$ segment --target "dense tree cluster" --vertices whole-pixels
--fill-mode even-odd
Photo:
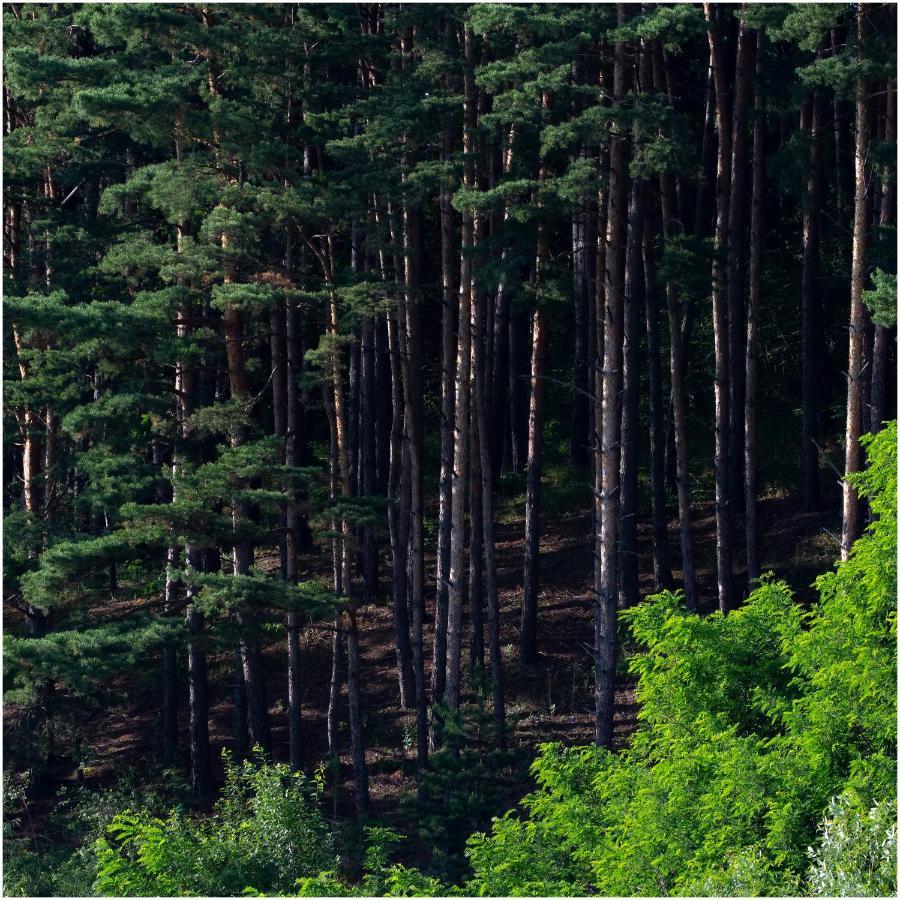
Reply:
[[[595,737],[598,747],[612,749],[619,610],[639,603],[638,519],[652,525],[652,569],[657,591],[680,589],[690,613],[718,606],[724,628],[761,578],[757,499],[770,486],[799,489],[810,512],[829,502],[821,479],[829,464],[848,476],[862,469],[861,437],[896,415],[896,12],[891,4],[316,5],[309,4],[9,4],[4,7],[4,576],[7,751],[38,796],[58,731],[71,730],[69,757],[79,763],[78,710],[107,700],[134,667],[157,667],[160,761],[187,761],[195,794],[210,797],[215,783],[209,727],[210,668],[233,667],[233,753],[274,750],[264,648],[282,644],[290,769],[310,769],[301,704],[304,679],[330,680],[329,749],[337,757],[340,719],[349,721],[357,812],[369,807],[359,610],[378,604],[391,606],[400,706],[414,712],[416,769],[421,784],[469,693],[469,675],[489,686],[495,747],[507,747],[495,525],[503,478],[521,478],[525,512],[519,658],[526,667],[540,660],[542,482],[547,456],[560,450],[591,487],[594,558]],[[691,504],[715,498],[716,589],[697,579]],[[845,559],[874,512],[845,477],[841,550]],[[332,672],[308,670],[300,636],[314,622],[332,632]],[[331,572],[305,565],[325,547]],[[677,511],[679,541],[670,546],[668,518]]]

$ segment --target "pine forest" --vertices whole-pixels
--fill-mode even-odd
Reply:
[[[3,2],[3,895],[19,896],[897,896],[897,9],[895,3],[51,3]]]

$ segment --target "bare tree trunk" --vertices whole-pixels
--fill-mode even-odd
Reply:
[[[477,444],[480,455],[481,505],[480,523],[483,530],[484,586],[488,611],[488,635],[493,712],[494,738],[498,749],[506,750],[505,708],[500,631],[500,615],[497,591],[495,554],[492,455],[491,443],[485,439],[489,402],[484,361],[486,338],[486,298],[483,292],[476,292],[473,316],[473,389],[474,423],[478,438]]]
[[[483,567],[483,525],[482,470],[480,452],[480,436],[476,427],[474,401],[471,416],[471,437],[470,456],[471,466],[469,508],[469,615],[471,633],[470,652],[470,664],[473,681],[477,685],[485,669]],[[473,340],[473,373],[476,363],[476,354]],[[473,303],[473,315],[477,315],[476,303]],[[476,378],[473,374],[473,391]]]
[[[597,538],[599,546],[595,564],[599,567],[594,649],[596,669],[596,702],[595,741],[601,747],[612,748],[615,676],[617,653],[617,571],[619,483],[625,260],[627,229],[627,147],[623,124],[617,121],[612,132],[610,151],[609,204],[607,224],[606,281],[603,342],[600,486],[599,494],[600,522]],[[613,101],[616,108],[622,108],[626,87],[626,45],[621,41],[615,48],[613,79]],[[617,8],[618,25],[626,22],[626,4],[618,3]]]
[[[765,113],[761,82],[764,33],[762,29],[757,32],[756,77],[754,103],[752,186],[749,281],[749,300],[747,312],[745,423],[744,466],[745,521],[748,579],[751,584],[760,577],[757,512],[757,459],[756,442],[757,364],[757,335],[760,298],[762,250],[762,225],[764,194],[764,173]]]
[[[423,446],[422,423],[424,416],[420,368],[422,356],[420,271],[421,267],[421,210],[405,206],[404,211],[404,235],[406,298],[404,309],[397,317],[400,325],[401,369],[405,388],[406,408],[406,425],[409,466],[410,500],[409,558],[410,580],[409,586],[413,625],[412,650],[413,698],[416,709],[417,735],[417,768],[420,778],[427,764],[427,705],[425,693],[424,656],[424,523],[423,477],[422,464]]]
[[[400,358],[401,354],[399,330],[397,320],[402,311],[388,318],[388,338],[392,369],[392,393],[394,410],[390,440],[391,463],[388,488],[389,506],[389,528],[392,554],[393,612],[401,708],[411,708],[414,695],[414,681],[407,601],[408,578],[407,568],[410,516],[410,499],[409,466],[404,464],[403,457],[407,452],[403,438],[405,415],[405,406]]]
[[[590,436],[592,431],[589,396],[592,384],[589,354],[591,330],[589,326],[590,311],[596,276],[594,269],[596,257],[594,251],[596,240],[596,208],[586,192],[579,200],[579,209],[572,215],[572,257],[575,345],[574,373],[570,443],[570,457],[573,463],[583,466],[588,464],[590,457]],[[585,144],[581,151],[581,158],[587,158],[590,152]]]
[[[440,199],[441,267],[442,272],[441,371],[441,431],[437,563],[434,638],[431,680],[432,701],[440,701],[444,693],[446,680],[448,597],[452,516],[452,491],[454,456],[455,388],[457,350],[455,338],[457,327],[459,299],[454,274],[455,239],[454,234],[454,214],[451,203],[451,193],[449,185],[442,185]],[[442,157],[446,162],[452,153],[452,137],[449,122],[444,125],[442,133]]]
[[[730,399],[729,413],[728,463],[729,502],[732,508],[743,506],[743,468],[745,369],[745,327],[744,292],[746,209],[747,139],[747,115],[750,96],[753,49],[751,33],[741,21],[738,29],[735,68],[735,80],[733,112],[731,123],[731,181],[728,217],[727,264],[727,289]]]
[[[819,437],[816,375],[818,350],[816,343],[819,312],[818,285],[819,251],[819,227],[821,200],[822,128],[820,111],[821,101],[819,92],[814,92],[801,111],[801,130],[810,142],[809,163],[803,209],[803,267],[801,284],[802,334],[802,458],[804,504],[807,511],[817,510],[821,505],[817,443]]]
[[[510,464],[513,472],[520,475],[527,467],[527,446],[528,394],[526,388],[528,375],[529,357],[528,350],[530,329],[528,316],[526,310],[515,309],[511,312],[509,341],[510,355],[509,381],[510,385],[509,420],[509,430]]]
[[[546,327],[543,309],[538,305],[533,312],[531,379],[531,396],[529,414],[528,460],[525,507],[525,553],[524,586],[520,638],[520,657],[523,665],[532,665],[538,662],[537,631],[539,580],[540,501],[540,485],[542,458],[542,439],[544,412],[544,371],[546,351]]]
[[[730,390],[730,374],[727,301],[725,257],[730,200],[730,156],[728,91],[721,40],[718,10],[713,3],[705,3],[705,10],[707,19],[711,61],[716,89],[716,117],[718,130],[716,223],[712,272],[712,293],[715,369],[715,486],[717,583],[719,607],[724,613],[733,608],[734,598],[730,518],[729,456]]]
[[[464,580],[465,505],[467,490],[469,454],[472,274],[472,257],[474,249],[474,218],[468,210],[462,217],[462,236],[455,399],[455,424],[453,477],[451,495],[451,538],[448,605],[446,699],[451,707],[458,708],[460,699],[460,665],[462,630],[462,605]],[[474,33],[467,24],[464,30],[465,59],[464,80],[464,188],[475,188],[475,167],[473,156],[475,150],[476,104],[474,77]]]
[[[863,409],[863,347],[866,315],[863,300],[866,273],[865,264],[868,236],[870,202],[867,165],[870,135],[869,108],[869,87],[865,77],[858,77],[856,85],[856,123],[855,190],[850,299],[848,386],[845,444],[845,479],[843,483],[843,496],[842,559],[847,559],[853,544],[861,532],[860,505],[858,495],[847,476],[859,471],[861,467],[860,439]],[[857,9],[857,26],[860,45],[865,45],[869,30],[869,7],[863,3]]]
[[[300,375],[300,338],[297,307],[293,298],[287,296],[284,308],[285,362],[285,463],[289,468],[301,465],[300,447],[301,415],[298,380]],[[302,686],[300,638],[301,624],[299,612],[291,611],[286,614],[288,665],[288,716],[291,769],[301,771],[303,764]],[[285,578],[291,585],[298,582],[298,568],[300,515],[297,503],[296,489],[289,485],[285,519]],[[289,233],[286,239],[286,267],[289,278],[292,273],[292,241]]]
[[[664,425],[662,385],[662,373],[656,276],[652,230],[645,225],[643,246],[645,314],[649,363],[650,423],[650,451],[651,511],[653,526],[653,553],[655,586],[657,591],[673,587],[667,527],[665,496]]]
[[[204,616],[192,605],[193,589],[189,587],[186,617],[188,634],[188,666],[190,750],[192,787],[196,796],[205,797],[210,794],[212,786],[212,775],[210,763],[208,724],[207,673],[204,643]],[[188,567],[199,568],[198,550],[189,545],[186,552]]]
[[[629,204],[627,233],[623,325],[622,410],[620,462],[619,539],[619,605],[624,608],[634,605],[639,599],[637,552],[637,480],[639,411],[639,314],[642,303],[643,276],[641,259],[646,201],[646,182],[636,179],[632,186]]]
[[[361,696],[360,691],[360,670],[359,641],[356,611],[352,607],[348,607],[347,653],[347,676],[349,711],[354,778],[355,801],[359,818],[364,817],[368,809],[369,796]]]

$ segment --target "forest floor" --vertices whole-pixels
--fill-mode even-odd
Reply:
[[[539,665],[525,668],[518,663],[518,634],[523,572],[523,520],[513,515],[500,517],[496,536],[505,687],[511,744],[521,760],[504,795],[504,808],[490,810],[496,816],[512,806],[533,786],[527,768],[536,745],[554,740],[569,745],[590,743],[593,733],[593,674],[590,651],[593,638],[591,521],[587,513],[553,515],[542,522],[539,611]],[[415,794],[414,711],[400,709],[386,567],[383,574],[384,602],[359,610],[362,686],[373,818],[402,830],[408,825],[401,800]],[[82,746],[91,750],[83,770],[86,784],[101,787],[129,769],[143,770],[158,757],[158,685],[150,661],[146,673],[121,678],[122,703],[100,710],[80,722]],[[839,531],[839,494],[836,486],[825,496],[825,513],[805,513],[796,496],[770,496],[759,503],[762,568],[787,581],[802,604],[815,598],[812,581],[832,564],[838,552],[833,534]],[[314,674],[302,686],[306,767],[311,771],[327,759],[326,729],[332,628],[329,621],[309,625],[301,639],[306,672]],[[232,742],[232,655],[221,653],[210,657],[210,737],[215,757]],[[715,521],[712,503],[692,509],[699,598],[703,610],[715,607]],[[286,665],[283,639],[265,649],[275,758],[287,759],[286,698]],[[615,714],[615,744],[621,746],[638,724],[634,681],[627,673],[627,656],[636,649],[626,643],[621,650]],[[338,818],[346,822],[352,815],[352,775],[345,707],[342,711]],[[641,597],[653,592],[651,531],[648,521],[639,526],[639,565]],[[304,579],[328,573],[330,556],[305,557]],[[51,777],[71,784],[76,778],[74,763],[60,756]],[[427,596],[426,679],[430,670],[434,587]],[[668,524],[673,563],[680,559],[677,519]],[[739,551],[736,556],[738,586],[747,588]],[[43,803],[32,808],[33,826],[39,829]],[[187,715],[181,714],[182,746],[187,746]],[[740,528],[734,536],[735,547],[744,547]],[[278,566],[274,559],[260,561],[261,566]],[[433,572],[433,558],[427,558],[428,571]],[[681,571],[672,572],[679,584]]]

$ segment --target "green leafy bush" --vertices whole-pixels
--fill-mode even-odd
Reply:
[[[877,803],[868,810],[847,793],[833,799],[820,829],[821,836],[818,845],[810,850],[811,865],[808,877],[809,893],[818,896],[896,896],[897,810],[896,802]]]
[[[247,761],[239,765],[226,758],[226,783],[213,815],[196,820],[177,810],[164,820],[145,811],[121,813],[114,818],[105,835],[96,842],[97,875],[93,890],[100,895],[141,896],[214,896],[293,892],[298,879],[312,877],[335,866],[331,835],[317,808],[321,782],[290,771],[287,766]]]

